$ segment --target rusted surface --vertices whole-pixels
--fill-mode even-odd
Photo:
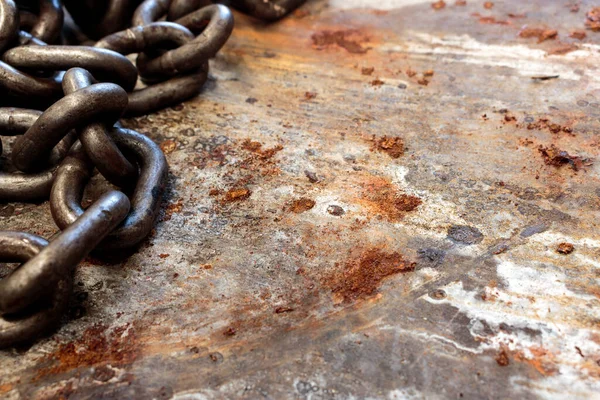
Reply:
[[[210,79],[200,97],[163,112],[125,121],[164,147],[170,167],[170,181],[160,223],[135,254],[125,256],[96,254],[79,267],[69,317],[56,335],[31,347],[0,352],[0,398],[210,398],[380,399],[425,398],[594,398],[600,391],[600,138],[599,33],[586,26],[586,14],[596,5],[589,1],[497,1],[488,9],[483,1],[445,2],[445,7],[432,8],[433,0],[314,1],[275,25],[262,25],[237,13],[233,37],[212,64]],[[21,230],[49,237],[56,232],[47,204],[0,204],[2,228]],[[542,41],[518,36],[524,26],[557,30],[556,39]],[[565,152],[566,162],[548,163],[540,148]],[[290,212],[290,206],[302,198],[315,203],[301,212]],[[550,54],[560,43],[578,48],[563,54]],[[99,194],[102,185],[89,188],[89,197]],[[482,17],[508,23],[483,23]]]

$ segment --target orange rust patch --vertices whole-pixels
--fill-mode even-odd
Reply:
[[[137,342],[136,330],[133,325],[127,324],[114,328],[110,333],[106,333],[108,327],[97,324],[85,330],[81,338],[65,344],[61,344],[56,351],[44,357],[43,361],[55,361],[59,364],[40,370],[38,377],[63,373],[73,369],[101,364],[103,365],[110,364],[114,366],[121,365],[129,365],[138,357],[139,349]]]
[[[374,71],[374,67],[363,67],[361,70],[362,75],[365,75],[370,76]]]
[[[164,217],[163,215],[162,221],[169,221],[172,217],[173,214],[182,212],[183,206],[183,199],[181,198],[176,201],[178,202],[171,203],[166,207]]]
[[[565,164],[569,164],[573,170],[577,171],[585,165],[581,157],[577,156],[571,156],[568,152],[559,149],[553,144],[548,147],[541,145],[538,148],[538,152],[539,151],[546,165],[550,165],[559,168]]]
[[[375,143],[375,149],[384,152],[394,159],[398,158],[404,154],[405,147],[404,142],[401,138],[395,137],[389,137],[385,136],[377,140],[374,136],[373,140]]]
[[[401,193],[397,189],[392,183],[385,179],[377,177],[373,177],[363,184],[362,196],[360,202],[373,213],[385,217],[388,221],[393,222],[401,220],[407,213],[415,210],[422,202],[420,198]]]
[[[574,250],[574,245],[570,243],[563,242],[558,245],[556,251],[561,254],[569,254],[573,252]]]
[[[301,198],[292,202],[289,208],[290,211],[294,213],[302,213],[311,209],[316,205],[315,201],[311,199],[305,198]]]
[[[342,30],[334,31],[326,30],[314,33],[311,37],[314,47],[319,50],[325,49],[334,46],[340,47],[351,53],[358,54],[365,54],[370,48],[364,48],[362,44],[370,42],[368,37],[366,37],[361,31],[354,29],[349,30]]]
[[[561,44],[556,47],[553,48],[548,51],[548,55],[562,55],[567,54],[578,49],[579,48],[577,45],[573,44]]]
[[[440,0],[436,2],[431,4],[431,6],[434,10],[438,10],[442,9],[446,7],[446,4],[444,0]]]
[[[488,1],[483,4],[483,7],[486,9],[492,9],[494,7],[494,3]]]
[[[242,201],[250,197],[251,193],[250,189],[244,188],[235,188],[228,190],[225,194],[223,201],[226,202]]]
[[[570,37],[577,40],[582,40],[586,38],[587,36],[586,32],[582,30],[574,30],[570,32],[569,37]]]
[[[338,272],[327,278],[323,283],[330,287],[335,296],[341,299],[341,301],[346,303],[365,298],[370,296],[376,293],[383,280],[389,276],[414,270],[415,265],[404,260],[401,254],[397,252],[387,253],[379,249],[371,249],[366,251],[357,259],[349,260],[344,267],[342,273]]]
[[[169,154],[173,152],[177,147],[177,143],[173,140],[164,140],[160,145],[160,147],[164,154]]]
[[[371,80],[371,85],[374,86],[382,86],[385,82],[381,80],[378,78],[376,79],[372,81]]]
[[[495,359],[499,366],[506,366],[510,363],[507,351],[505,350],[507,349],[503,349],[496,355]]]
[[[313,99],[317,97],[317,93],[313,92],[306,91],[304,95],[305,100],[309,100]]]
[[[600,7],[595,7],[586,13],[586,17],[585,26],[589,29],[593,31],[600,31]]]
[[[1,384],[0,387],[0,394],[4,394],[9,392],[13,389],[13,385],[11,383],[7,383],[5,384]]]
[[[526,38],[537,38],[539,43],[543,42],[543,41],[556,39],[558,35],[557,30],[544,28],[532,28],[525,26],[518,34],[519,37]]]
[[[533,347],[529,349],[534,358],[526,358],[522,352],[517,352],[514,354],[514,358],[516,361],[523,362],[529,364],[534,367],[537,371],[546,376],[554,375],[559,371],[554,363],[554,356],[548,350],[538,347]]]

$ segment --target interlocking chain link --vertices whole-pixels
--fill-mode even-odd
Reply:
[[[0,348],[30,341],[55,329],[66,309],[72,288],[75,267],[92,251],[130,248],[139,244],[151,231],[159,211],[168,171],[166,160],[159,147],[145,135],[120,127],[118,120],[124,115],[147,114],[196,96],[208,77],[209,61],[228,40],[233,28],[233,17],[228,7],[205,0],[63,0],[44,0],[0,0],[0,136],[16,136],[9,157],[0,170],[0,201],[29,201],[49,198],[52,217],[61,231],[49,241],[29,233],[0,231],[0,262],[22,263],[0,282]],[[278,19],[301,4],[303,0],[240,0],[230,2],[234,7],[266,20]],[[119,190],[108,190],[85,209],[81,206],[84,190],[96,169],[107,181],[129,193],[129,197]],[[135,54],[135,66],[127,56]]]

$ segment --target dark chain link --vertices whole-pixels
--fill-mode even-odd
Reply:
[[[202,0],[64,0],[66,17],[61,0],[0,0],[0,136],[16,136],[8,159],[0,172],[0,201],[29,201],[49,198],[52,216],[61,231],[49,241],[29,233],[0,231],[0,262],[22,263],[0,282],[0,348],[30,341],[55,329],[68,305],[75,267],[92,251],[130,248],[139,244],[152,230],[164,190],[168,168],[164,155],[154,142],[140,133],[121,127],[118,123],[120,116],[146,114],[196,96],[208,77],[208,62],[226,42],[233,30],[233,16],[226,6]],[[238,0],[230,4],[256,17],[268,20],[278,19],[301,4],[304,0]],[[95,169],[109,182],[132,195],[111,189],[85,210],[81,205],[84,190]],[[138,54],[135,66],[126,56]],[[138,77],[145,84],[138,88]]]

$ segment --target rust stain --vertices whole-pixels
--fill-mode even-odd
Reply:
[[[360,31],[356,29],[350,29],[346,30],[339,30],[333,31],[329,30],[325,30],[314,33],[311,37],[314,48],[321,50],[335,46],[342,48],[350,53],[357,54],[363,54],[370,50],[370,47],[363,47],[364,44],[369,42],[369,38]]]
[[[519,32],[518,36],[522,38],[537,38],[539,44],[547,40],[554,40],[558,35],[558,31],[554,29],[544,28],[536,28],[524,26]]]
[[[289,207],[289,211],[290,211],[297,214],[305,212],[313,208],[316,204],[314,200],[306,198],[302,198],[295,200],[291,203]]]
[[[446,4],[444,0],[439,0],[439,1],[432,3],[431,6],[434,10],[440,10],[446,7]]]
[[[586,13],[586,17],[585,26],[589,29],[596,32],[600,30],[600,7],[595,7],[590,10]]]
[[[570,243],[563,242],[558,245],[556,251],[561,254],[569,254],[573,252],[574,250],[574,245]]]
[[[375,69],[374,67],[363,67],[361,70],[361,73],[362,75],[371,76]]]
[[[9,383],[5,383],[7,384],[1,384],[0,387],[0,394],[5,394],[11,391],[13,388],[14,387],[13,384]]]
[[[240,201],[245,200],[250,197],[251,193],[250,189],[244,188],[235,188],[228,190],[225,194],[223,201],[225,202],[229,202]]]
[[[495,359],[498,365],[503,366],[508,366],[510,362],[509,359],[506,349],[502,349],[496,356]]]
[[[574,30],[570,32],[569,37],[570,37],[577,40],[584,40],[587,36],[586,32],[583,30]]]
[[[584,160],[578,156],[572,156],[567,152],[558,148],[553,144],[548,147],[541,145],[538,148],[538,150],[541,155],[543,159],[545,164],[559,168],[567,164],[575,171],[577,171],[585,165],[589,165],[588,160]]]
[[[399,192],[395,186],[389,181],[383,178],[377,177],[372,177],[362,184],[362,196],[358,201],[374,214],[382,216],[391,222],[396,222],[402,219],[407,213],[415,210],[422,202],[420,198]]]
[[[128,324],[116,327],[107,333],[108,328],[104,325],[97,324],[85,330],[81,338],[68,343],[60,344],[56,351],[45,356],[42,361],[52,362],[57,364],[40,370],[38,378],[49,375],[54,375],[67,372],[73,369],[92,366],[101,364],[121,365],[129,365],[139,356],[139,345],[134,324]]]
[[[176,202],[173,202],[167,205],[166,209],[165,207],[165,212],[162,218],[162,221],[169,221],[172,217],[173,214],[178,214],[179,212],[180,214],[183,209],[183,198],[179,198]]]
[[[349,259],[341,272],[336,272],[327,278],[322,284],[329,287],[335,296],[342,302],[347,303],[366,298],[376,293],[384,279],[395,274],[413,271],[416,266],[412,263],[405,261],[400,253],[396,252],[388,253],[378,248],[375,248],[364,251],[357,259]]]
[[[164,154],[169,154],[173,152],[177,147],[177,143],[173,140],[169,139],[162,142],[161,141],[160,147]]]
[[[553,48],[548,51],[548,55],[562,55],[567,54],[576,50],[580,47],[574,44],[568,44],[560,43],[558,46]]]
[[[403,155],[405,150],[404,142],[401,138],[395,137],[389,137],[385,136],[377,139],[374,135],[372,139],[375,144],[375,149],[379,151],[384,152],[392,158],[396,159]]]
[[[550,376],[555,375],[559,372],[555,364],[554,357],[552,353],[545,349],[540,347],[532,347],[528,349],[534,358],[528,358],[520,351],[514,352],[514,360],[526,363],[532,366],[541,374],[545,376]]]

